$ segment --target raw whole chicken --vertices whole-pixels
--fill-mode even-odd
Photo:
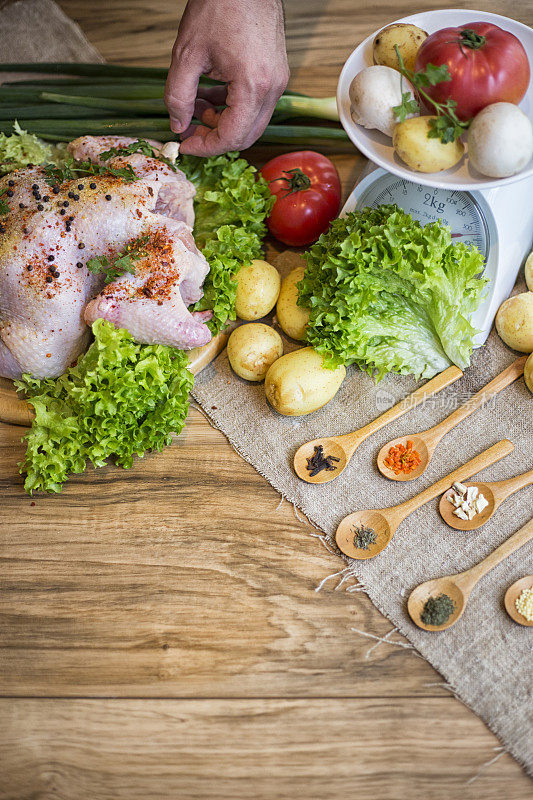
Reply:
[[[211,312],[191,313],[186,307],[200,299],[208,264],[196,247],[192,234],[194,188],[182,172],[157,159],[137,152],[113,157],[104,163],[115,170],[130,165],[138,179],[129,182],[109,174],[83,176],[52,186],[45,182],[46,172],[40,167],[22,169],[0,178],[0,198],[8,203],[10,210],[0,221],[0,376],[16,378],[26,371],[37,377],[54,377],[63,373],[87,347],[90,334],[89,326],[96,318],[105,318],[117,326],[125,328],[141,343],[159,343],[187,350],[207,343],[212,336],[206,324]],[[73,158],[98,163],[101,152],[136,140],[116,137],[82,137],[68,144]],[[126,273],[104,286],[105,274],[93,274],[86,266],[89,259],[104,256],[109,260],[134,248],[134,274]],[[169,142],[160,153],[174,160],[178,145]]]

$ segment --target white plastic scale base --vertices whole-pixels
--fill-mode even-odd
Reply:
[[[533,244],[533,177],[511,184],[480,191],[466,191],[432,187],[407,180],[369,162],[360,179],[345,204],[340,216],[356,209],[394,203],[424,224],[440,220],[451,227],[452,237],[475,244],[485,257],[484,275],[489,281],[484,301],[472,318],[472,325],[481,332],[475,337],[475,346],[480,346],[486,341],[499,306],[512,290],[519,271]]]

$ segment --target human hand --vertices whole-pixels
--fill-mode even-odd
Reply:
[[[285,46],[283,12],[280,0],[189,0],[180,24],[165,89],[165,103],[169,111],[171,130],[182,135],[181,153],[208,156],[247,148],[259,138],[269,121],[277,101],[286,87],[289,75]],[[203,74],[224,82],[226,86],[198,89],[198,79]],[[193,114],[205,124],[190,128]],[[226,108],[219,112],[215,107],[226,104]]]

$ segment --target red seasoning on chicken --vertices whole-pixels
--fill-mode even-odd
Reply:
[[[0,376],[15,378],[26,372],[38,377],[58,377],[87,347],[90,332],[88,326],[99,317],[127,330],[141,343],[159,343],[187,350],[207,343],[212,336],[205,322],[212,312],[192,313],[186,308],[202,297],[202,285],[209,268],[192,237],[194,187],[180,171],[151,156],[137,152],[110,158],[104,166],[119,173],[125,168],[133,171],[135,178],[128,180],[111,173],[85,175],[54,184],[42,167],[22,169],[0,178],[0,198],[10,209],[0,217]],[[70,142],[69,151],[75,159],[100,163],[100,154],[110,148],[124,146],[136,140],[114,137],[87,137]],[[135,252],[134,268],[105,285],[105,274],[93,274],[86,264],[98,258],[109,264],[121,253],[127,253],[137,243],[143,243]],[[164,145],[160,153],[173,161],[178,152],[176,143]]]

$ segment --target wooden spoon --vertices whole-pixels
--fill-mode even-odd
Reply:
[[[18,396],[11,381],[0,378],[0,422],[4,422],[27,427],[30,427],[35,416],[33,409],[26,401]],[[212,339],[207,345],[188,351],[189,368],[193,374],[197,374],[211,362],[225,347],[231,328],[227,328]]]
[[[428,631],[437,631],[444,630],[454,625],[462,615],[465,609],[472,590],[479,580],[502,561],[533,538],[533,518],[483,560],[469,570],[460,573],[426,581],[415,588],[409,597],[407,606],[410,617],[417,626]],[[451,598],[454,604],[454,611],[447,621],[440,626],[424,624],[421,619],[421,614],[427,600],[431,597],[436,597],[442,594],[446,594]]]
[[[416,509],[439,495],[454,482],[468,478],[512,452],[514,445],[508,440],[501,440],[414,497],[399,505],[382,509],[357,511],[345,517],[341,522],[336,532],[336,541],[339,548],[344,554],[354,559],[363,560],[376,556],[388,545],[401,522]],[[376,541],[366,549],[358,548],[354,542],[354,528],[361,526],[370,527],[376,533]]]
[[[439,504],[439,511],[444,521],[451,527],[458,530],[467,531],[478,529],[490,519],[503,501],[516,492],[532,484],[533,480],[533,469],[522,474],[506,480],[493,482],[476,482],[464,484],[467,488],[473,486],[477,487],[479,492],[483,494],[488,503],[484,509],[470,520],[464,520],[452,513],[456,510],[449,498],[454,491],[452,486],[442,497]]]
[[[464,419],[486,403],[494,396],[517,379],[523,374],[527,356],[519,358],[491,381],[449,416],[435,426],[421,433],[404,436],[390,441],[380,449],[377,459],[377,466],[381,473],[389,479],[399,481],[409,481],[418,478],[426,469],[438,444],[444,436]],[[402,473],[398,475],[385,464],[390,448],[401,444],[406,446],[407,441],[412,441],[413,449],[417,451],[421,458],[419,466],[407,474]]]
[[[315,484],[328,482],[339,476],[349,463],[357,447],[371,435],[418,405],[447,386],[459,379],[463,374],[459,367],[453,366],[445,370],[381,415],[372,422],[356,431],[344,435],[318,438],[302,445],[295,454],[293,463],[296,474],[304,481]],[[315,447],[322,445],[325,455],[340,459],[333,470],[323,470],[312,477],[309,473],[307,459],[313,455]]]
[[[507,589],[504,600],[504,604],[507,612],[514,621],[524,626],[533,626],[533,620],[527,620],[526,617],[519,613],[515,606],[516,601],[524,589],[533,589],[533,574],[522,578],[516,581]]]

